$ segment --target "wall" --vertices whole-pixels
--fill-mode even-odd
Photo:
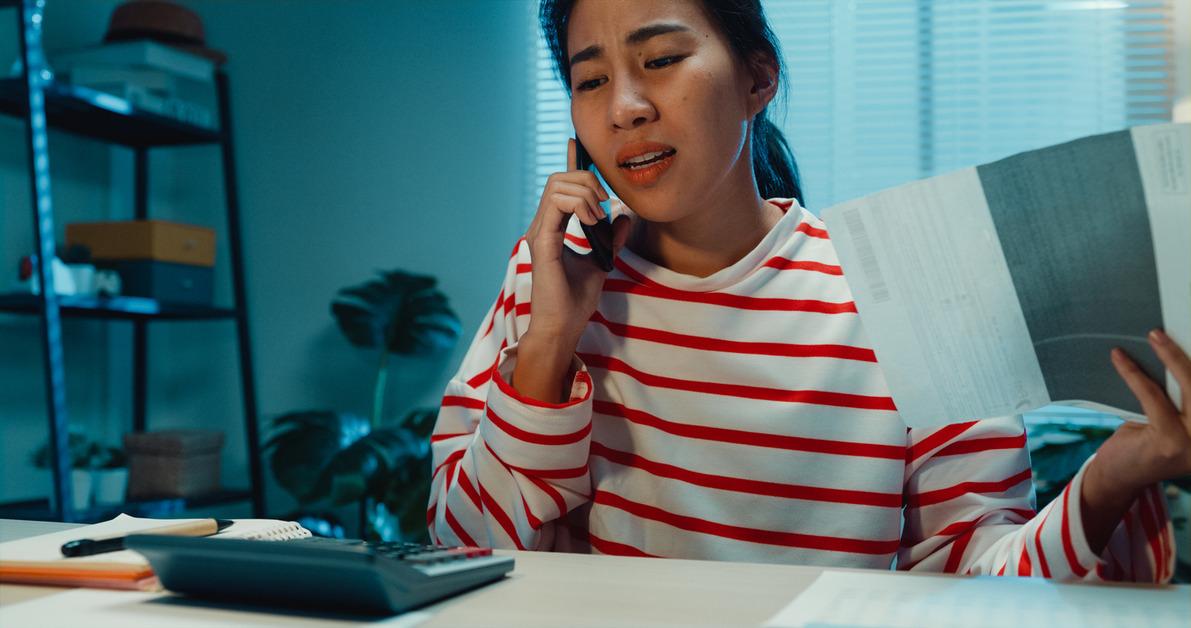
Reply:
[[[262,423],[291,409],[332,408],[367,413],[374,357],[349,347],[334,325],[328,305],[337,289],[369,278],[378,269],[398,268],[436,275],[463,322],[464,336],[455,354],[431,366],[404,369],[393,378],[391,412],[434,402],[497,291],[507,254],[517,236],[525,133],[527,6],[519,2],[370,0],[306,2],[192,0],[184,3],[202,15],[210,45],[228,52],[251,322]],[[228,485],[245,482],[247,465],[243,444],[234,329],[229,322],[158,324],[151,333],[151,427],[206,425],[228,431],[224,471]],[[0,386],[4,430],[0,501],[45,493],[49,475],[30,472],[20,454],[44,438],[43,397],[32,321],[0,319],[1,377],[16,384]],[[129,416],[127,328],[72,323],[67,352],[74,415],[115,440]],[[126,217],[128,152],[56,135],[51,143],[55,198],[64,221],[103,214]],[[151,216],[213,225],[225,234],[217,148],[198,147],[154,152]],[[0,177],[4,208],[0,269],[9,269],[28,248],[28,200],[19,124],[0,126]],[[81,45],[100,39],[114,2],[50,1],[45,34],[51,46]],[[227,304],[231,294],[226,248],[218,250],[217,300]],[[287,499],[275,487],[269,491],[273,511],[287,507]]]

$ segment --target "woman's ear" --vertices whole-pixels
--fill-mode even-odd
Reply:
[[[752,56],[749,61],[748,67],[752,82],[748,97],[750,117],[758,114],[763,111],[776,95],[779,67],[776,61],[769,55],[759,53]]]

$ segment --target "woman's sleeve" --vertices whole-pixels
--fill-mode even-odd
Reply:
[[[1087,462],[1055,500],[1035,514],[1032,477],[1024,425],[1019,415],[958,424],[936,429],[912,429],[909,434],[904,492],[905,520],[897,568],[905,570],[939,571],[951,573],[1035,576],[1068,580],[1120,580],[1157,583],[1169,581],[1174,567],[1173,531],[1158,485],[1147,488],[1127,512],[1100,556],[1093,553],[1087,542],[1081,517],[1080,492]]]
[[[432,438],[433,472],[427,517],[431,538],[439,543],[521,549],[549,549],[553,543],[553,521],[591,498],[588,464],[592,410],[592,382],[586,368],[576,357],[573,362],[570,400],[552,405],[522,396],[509,384],[516,361],[517,341],[529,322],[530,264],[528,248],[522,239],[513,251],[500,295],[481,324],[459,368],[447,385]]]

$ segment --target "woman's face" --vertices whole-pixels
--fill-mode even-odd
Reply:
[[[730,200],[724,195],[754,187],[749,156],[744,151],[751,117],[768,103],[772,90],[752,91],[755,81],[749,69],[735,58],[729,44],[709,20],[699,2],[676,0],[578,0],[571,12],[567,34],[568,56],[571,60],[572,120],[578,135],[607,182],[630,208],[647,221],[668,222],[688,216],[709,202]]]

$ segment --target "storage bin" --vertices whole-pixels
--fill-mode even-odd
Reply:
[[[215,265],[215,233],[213,229],[198,226],[159,220],[134,220],[87,223],[74,223],[66,225],[66,240],[68,246],[81,245],[89,249],[93,260],[152,260],[210,267]]]
[[[152,432],[129,433],[124,436],[124,443],[128,458],[129,476],[128,499],[133,500],[166,497],[191,497],[218,491],[220,484],[221,450],[224,440],[223,432],[199,430],[168,430]]]
[[[117,272],[121,279],[121,295],[153,298],[163,302],[199,305],[212,305],[214,298],[214,268],[148,260],[96,260],[96,267]]]

